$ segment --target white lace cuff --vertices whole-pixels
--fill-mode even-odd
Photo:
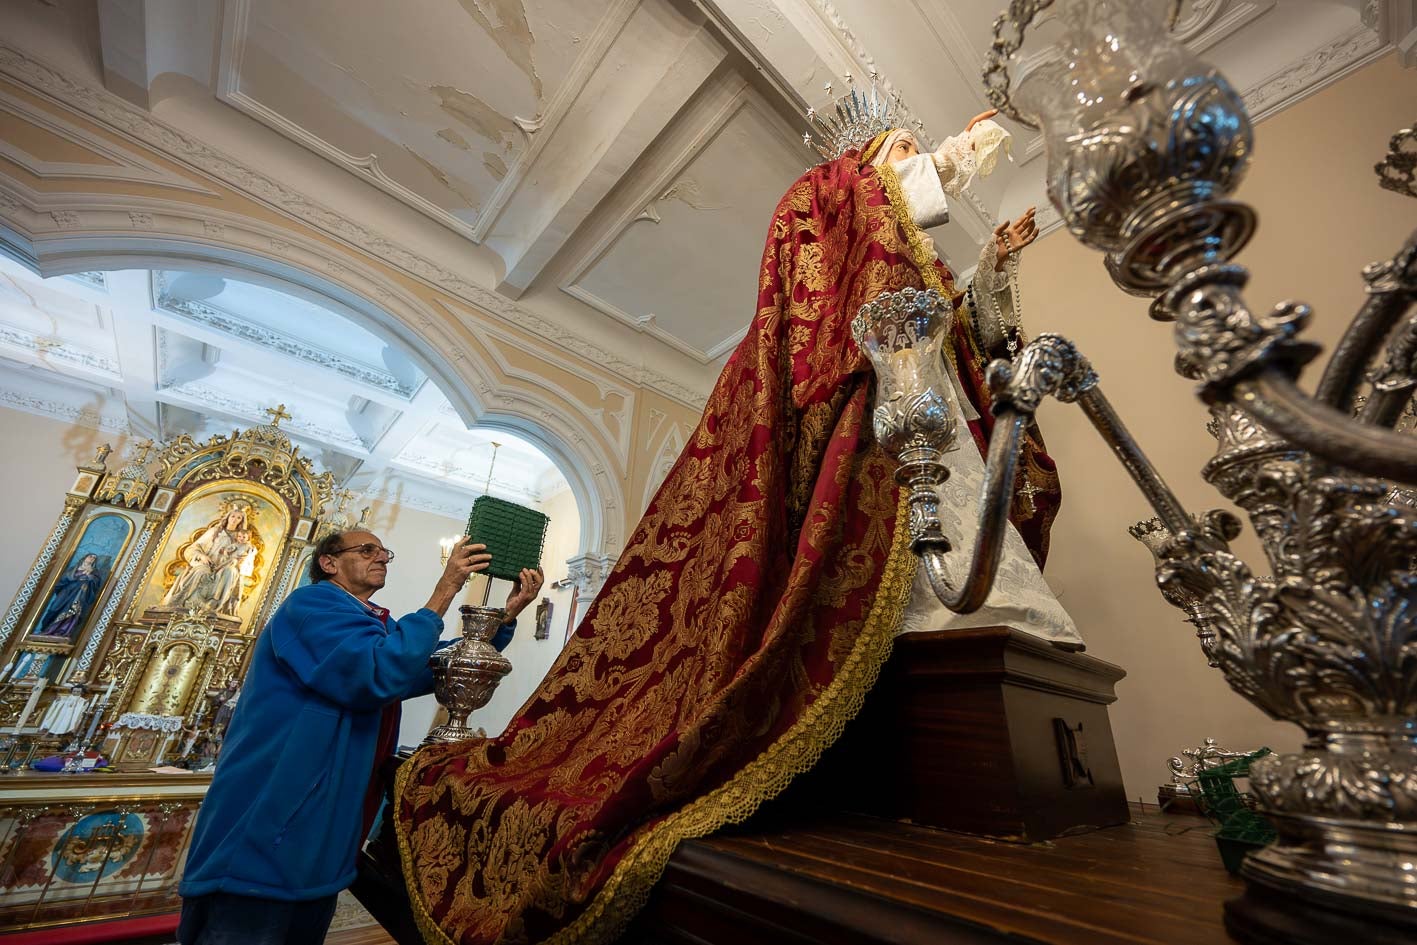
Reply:
[[[959,197],[965,187],[969,186],[978,170],[973,149],[968,134],[961,134],[946,139],[932,155],[934,166],[945,193],[954,197]]]

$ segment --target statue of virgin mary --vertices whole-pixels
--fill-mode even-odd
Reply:
[[[226,616],[234,616],[240,603],[244,565],[256,552],[252,505],[244,499],[232,499],[222,505],[220,513],[179,550],[169,569],[175,571],[175,579],[162,601],[163,607],[204,609]]]
[[[394,817],[414,912],[428,941],[442,944],[611,942],[647,897],[678,842],[742,820],[812,765],[855,715],[901,631],[1005,623],[1073,647],[1081,641],[1039,574],[1059,497],[1054,469],[1035,428],[1026,441],[999,585],[982,614],[963,619],[942,611],[926,583],[920,585],[894,466],[871,435],[872,368],[851,338],[849,324],[861,304],[888,290],[934,288],[958,303],[947,350],[957,383],[949,395],[974,436],[947,460],[955,471],[944,503],[957,511],[953,540],[968,521],[992,421],[983,373],[987,355],[1017,342],[1017,320],[996,274],[1000,263],[1034,236],[1032,214],[1000,228],[968,290],[960,292],[922,229],[941,222],[984,158],[976,127],[923,155],[910,134],[885,127],[808,171],[787,190],[772,218],[759,274],[756,315],[712,392],[699,425],[638,525],[601,593],[539,688],[499,737],[423,748],[398,774]]]

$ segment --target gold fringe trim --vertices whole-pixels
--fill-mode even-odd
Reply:
[[[541,945],[604,945],[618,936],[645,905],[679,842],[711,834],[724,826],[746,820],[761,804],[784,791],[795,777],[810,770],[860,710],[890,653],[913,587],[918,560],[910,548],[907,496],[902,491],[897,510],[897,526],[878,589],[855,646],[835,678],[792,727],[727,783],[673,813],[635,842],[583,913],[568,926],[544,941]],[[456,945],[427,913],[412,883],[408,883],[409,896],[418,926],[429,945]],[[411,854],[402,821],[395,815],[395,826],[405,877],[412,877]],[[412,766],[406,763],[398,770],[394,798],[399,804]]]

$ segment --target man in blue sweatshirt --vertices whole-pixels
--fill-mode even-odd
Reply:
[[[184,900],[178,935],[180,945],[315,945],[323,940],[334,911],[337,893],[354,879],[356,856],[378,795],[373,773],[396,746],[399,702],[433,691],[428,658],[439,646],[443,616],[471,574],[488,568],[484,546],[458,542],[425,607],[397,621],[370,599],[384,585],[393,553],[370,531],[351,531],[323,538],[311,559],[311,584],[291,592],[259,637],[214,778],[197,820],[180,890]],[[542,574],[525,569],[507,602],[507,620],[491,643],[500,650],[511,640],[517,614],[540,593]]]

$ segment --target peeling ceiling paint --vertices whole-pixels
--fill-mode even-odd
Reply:
[[[429,86],[429,91],[436,96],[443,111],[490,141],[499,143],[509,151],[520,140],[522,133],[514,121],[498,112],[480,98],[466,91],[445,85]]]
[[[471,151],[471,146],[467,140],[455,130],[451,128],[445,128],[437,131],[435,136],[462,150],[467,151]]]
[[[506,163],[499,155],[494,152],[483,152],[483,166],[492,176],[498,180],[505,178],[508,169]]]
[[[526,11],[520,0],[461,0],[461,4],[465,10],[487,33],[504,53],[530,80],[533,93],[538,101],[544,101],[542,81],[534,65],[532,49],[534,44],[534,38],[527,21]]]
[[[454,179],[446,172],[411,148],[405,146],[405,151],[425,168],[428,172],[432,176],[447,189],[461,198],[469,209],[478,209],[481,205],[481,199],[466,182],[461,182]]]

